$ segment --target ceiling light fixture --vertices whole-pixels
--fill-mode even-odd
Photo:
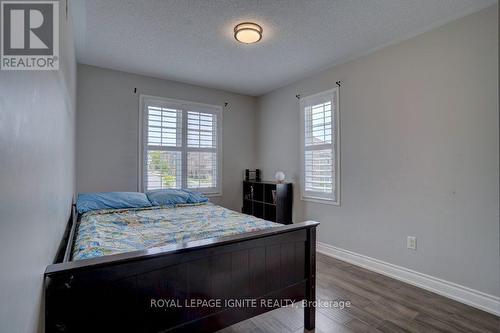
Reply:
[[[234,38],[238,41],[242,43],[249,44],[255,43],[261,40],[263,31],[262,27],[257,24],[249,22],[244,22],[235,26],[234,31]]]

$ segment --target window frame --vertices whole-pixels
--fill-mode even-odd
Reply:
[[[181,188],[187,188],[187,153],[192,152],[201,151],[199,152],[209,151],[214,148],[197,148],[193,147],[189,148],[187,145],[187,115],[188,111],[211,113],[216,115],[216,126],[217,146],[215,150],[216,154],[217,179],[215,188],[192,188],[192,190],[200,192],[207,196],[222,196],[222,141],[223,107],[219,105],[215,105],[188,101],[163,97],[141,94],[139,100],[139,117],[138,170],[138,189],[141,193],[147,191],[146,185],[147,179],[147,164],[148,136],[147,132],[148,128],[147,117],[148,114],[146,109],[150,102],[155,102],[170,107],[178,108],[182,113],[182,125],[181,129],[182,133],[182,147],[166,147],[165,151],[180,151],[182,154],[181,167]]]
[[[299,102],[300,116],[300,150],[301,156],[300,179],[300,199],[303,201],[307,201],[338,206],[340,206],[340,191],[341,187],[340,180],[340,123],[339,100],[339,89],[337,87],[332,89],[300,98]],[[329,95],[331,96],[332,104],[332,127],[332,131],[336,131],[332,135],[332,144],[320,145],[324,147],[331,147],[335,159],[332,165],[332,180],[334,180],[334,184],[332,184],[332,194],[330,198],[325,195],[321,195],[321,192],[305,191],[305,168],[306,150],[307,152],[305,141],[305,110],[306,106],[315,103],[307,101],[323,98]]]

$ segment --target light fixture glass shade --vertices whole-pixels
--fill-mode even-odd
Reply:
[[[234,29],[234,36],[236,40],[242,43],[249,44],[259,42],[262,37],[263,28],[254,23],[249,22],[245,22],[237,25]]]

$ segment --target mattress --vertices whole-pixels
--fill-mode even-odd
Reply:
[[[100,210],[88,212],[82,215],[78,224],[73,249],[72,260],[79,260],[175,244],[215,237],[227,236],[277,227],[282,225],[240,213],[209,203],[204,204],[180,205],[169,207],[157,207],[130,209]]]

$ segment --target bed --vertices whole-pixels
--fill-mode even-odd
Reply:
[[[314,329],[315,269],[315,231],[318,223],[310,221],[288,225],[281,225],[229,210],[210,203],[156,207],[103,210],[77,214],[74,207],[55,263],[47,267],[45,274],[45,323],[47,332],[115,332],[212,332],[278,307],[304,300],[304,325],[306,329]]]

